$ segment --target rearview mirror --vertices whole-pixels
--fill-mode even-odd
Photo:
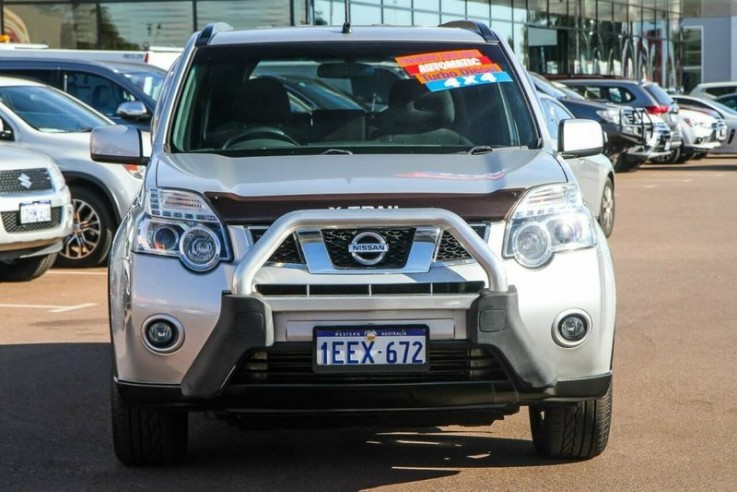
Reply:
[[[360,78],[372,78],[375,74],[375,70],[373,66],[365,64],[352,62],[346,62],[342,63],[325,63],[319,66],[317,72],[318,77],[323,78],[355,79]]]
[[[558,148],[565,158],[580,157],[584,157],[598,154],[603,151],[604,143],[603,132],[600,124],[596,121],[584,119],[568,119],[560,122],[559,127]]]

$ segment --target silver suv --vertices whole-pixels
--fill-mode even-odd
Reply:
[[[576,179],[564,159],[598,154],[604,145],[600,124],[586,120],[562,120],[557,145],[552,141],[534,88],[507,44],[483,24],[461,22],[434,28],[369,27],[348,29],[320,27],[233,31],[223,24],[211,25],[191,37],[179,62],[168,75],[154,120],[153,146],[142,192],[117,231],[110,257],[110,318],[114,358],[112,404],[114,448],[119,460],[128,465],[169,464],[185,458],[188,411],[204,411],[246,426],[321,423],[332,425],[386,424],[403,425],[488,424],[528,405],[535,449],[547,457],[585,459],[602,453],[609,437],[615,305],[614,273],[605,235],[583,202]],[[133,128],[109,127],[94,130],[90,149],[94,158],[120,162],[144,162],[141,134]]]
[[[52,266],[62,246],[62,239],[72,231],[72,209],[70,193],[62,175],[53,160],[42,154],[15,148],[2,147],[0,154],[0,281],[27,281],[42,275]]]
[[[145,168],[131,163],[125,166],[93,162],[89,154],[90,131],[95,127],[112,125],[112,122],[79,101],[56,89],[30,80],[0,76],[0,147],[20,147],[45,154],[53,159],[62,172],[71,192],[74,207],[72,232],[66,238],[57,259],[57,266],[72,267],[96,266],[106,261],[116,228],[140,189]]]

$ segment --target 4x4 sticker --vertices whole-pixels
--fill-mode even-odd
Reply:
[[[409,75],[415,78],[432,92],[484,84],[512,81],[511,77],[496,63],[475,49],[428,53],[404,56],[395,58],[397,62],[405,71]]]

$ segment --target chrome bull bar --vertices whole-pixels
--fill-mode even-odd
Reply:
[[[489,289],[498,292],[508,292],[508,283],[506,273],[501,260],[466,222],[456,214],[445,209],[431,208],[416,209],[349,209],[303,210],[287,213],[273,223],[237,266],[232,282],[232,293],[239,295],[251,295],[254,291],[254,280],[257,273],[284,241],[299,229],[312,228],[328,229],[343,228],[401,227],[435,226],[447,231],[454,236],[457,240],[478,263],[485,272]]]

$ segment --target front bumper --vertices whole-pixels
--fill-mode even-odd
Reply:
[[[540,271],[525,270],[510,259],[503,263],[492,251],[500,251],[504,225],[498,224],[488,245],[461,219],[434,209],[422,217],[411,216],[414,223],[433,223],[439,215],[447,220],[440,225],[455,233],[464,247],[480,264],[443,270],[448,277],[475,276],[491,288],[474,295],[357,297],[353,296],[294,299],[267,298],[253,292],[254,281],[266,279],[279,284],[282,277],[293,281],[308,273],[284,268],[260,268],[287,235],[301,223],[281,229],[277,222],[245,256],[235,243],[236,257],[243,258],[237,269],[225,264],[209,274],[193,278],[182,269],[171,269],[174,260],[138,255],[111,263],[111,325],[117,364],[117,380],[122,396],[133,401],[226,410],[241,413],[359,412],[380,413],[452,408],[469,414],[513,411],[518,405],[544,400],[597,398],[606,392],[611,372],[614,314],[614,288],[611,261],[603,235],[597,248],[564,254]],[[472,369],[455,379],[409,378],[400,381],[299,379],[272,380],[244,377],[243,367],[255,353],[265,354],[256,361],[269,360],[288,348],[311,367],[312,343],[302,326],[324,320],[360,323],[426,322],[430,327],[430,360],[434,349],[461,352],[480,351],[499,368],[495,376],[478,378]],[[154,354],[141,344],[141,325],[158,312],[176,315],[186,329],[185,345],[175,354]],[[551,341],[551,322],[562,310],[575,307],[588,311],[595,322],[591,337],[578,349],[562,348]],[[156,297],[170,287],[193,282],[225,285],[232,282],[232,291],[220,292],[210,288],[180,290],[184,298],[171,296],[164,306]],[[348,211],[352,225],[364,215],[367,223],[391,215],[383,211]],[[507,271],[513,280],[526,287],[524,294],[507,285]],[[341,228],[336,218],[346,211],[337,211],[336,217],[326,217],[325,222]],[[369,275],[374,279],[391,280],[398,275]],[[469,369],[480,361],[468,357],[463,364]],[[211,311],[216,311],[216,320],[208,321]],[[140,261],[134,270],[127,261]]]

